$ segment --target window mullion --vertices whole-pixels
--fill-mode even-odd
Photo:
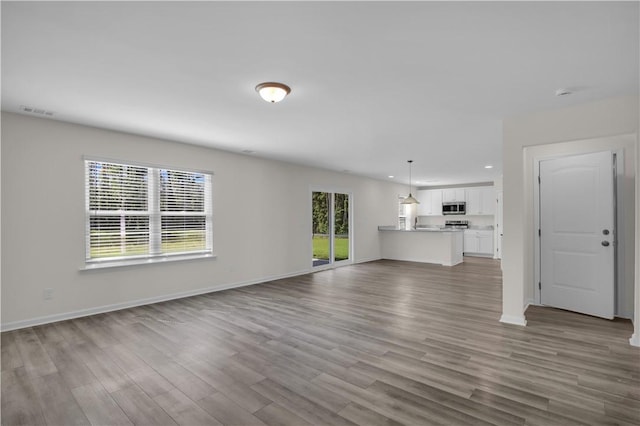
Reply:
[[[160,206],[160,176],[159,169],[150,167],[148,177],[148,197],[149,219],[149,248],[151,256],[152,255],[162,254],[162,244],[161,231],[162,233]]]

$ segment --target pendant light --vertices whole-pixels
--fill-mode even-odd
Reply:
[[[403,204],[419,204],[418,200],[412,196],[411,191],[411,172],[412,160],[408,160],[409,166],[409,173],[410,177],[409,181],[410,185],[410,192],[408,196],[400,203]]]

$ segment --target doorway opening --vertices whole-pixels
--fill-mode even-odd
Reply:
[[[351,220],[351,194],[340,192],[312,191],[312,266],[317,267],[351,263],[352,253]]]

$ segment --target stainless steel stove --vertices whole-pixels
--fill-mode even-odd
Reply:
[[[444,228],[461,229],[466,229],[470,226],[469,225],[467,220],[446,220]]]

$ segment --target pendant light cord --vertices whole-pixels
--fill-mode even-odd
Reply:
[[[410,191],[409,196],[412,196],[412,175],[411,170],[412,162],[413,162],[412,160],[408,160],[410,172]]]

